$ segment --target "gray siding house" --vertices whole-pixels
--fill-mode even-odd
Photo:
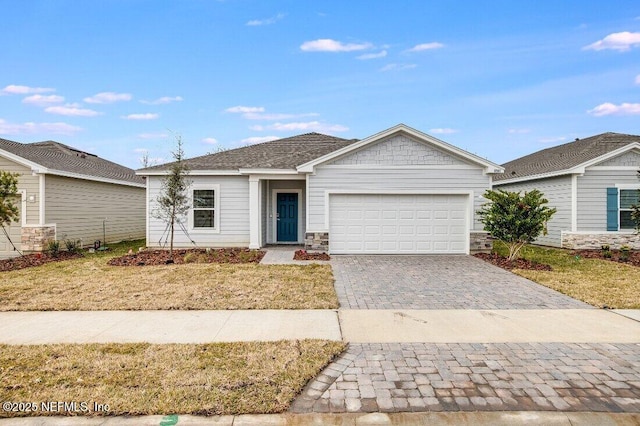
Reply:
[[[640,237],[633,230],[634,226],[631,216],[631,205],[640,203],[638,196],[640,161],[640,136],[614,133],[605,133],[539,151],[504,164],[505,173],[494,177],[494,188],[512,191],[528,191],[534,189],[542,191],[552,207],[556,208],[557,212],[548,224],[548,234],[540,237],[536,242],[543,245],[577,249],[581,248],[598,249],[603,244],[610,244],[613,249],[626,244],[636,249],[640,248]]]
[[[205,247],[235,246],[257,248],[270,244],[303,244],[309,248],[326,250],[331,253],[468,253],[473,250],[490,248],[490,242],[475,213],[483,201],[482,194],[491,187],[492,176],[503,171],[502,167],[407,126],[401,124],[361,140],[350,140],[314,133],[305,134],[186,160],[189,171],[191,209],[184,221],[184,231],[177,231],[175,237],[177,246],[190,247],[193,243]],[[169,166],[165,164],[140,170],[136,173],[147,177],[147,242],[149,246],[164,246],[167,238],[167,225],[154,217],[156,201]]]
[[[51,141],[26,144],[0,139],[0,170],[19,173],[18,186],[19,198],[16,203],[20,211],[20,220],[7,228],[10,240],[0,231],[0,259],[17,256],[20,252],[41,251],[48,240],[65,238],[82,241],[84,245],[92,245],[95,240],[103,240],[103,223],[107,242],[144,238],[145,232],[145,181],[130,169],[60,143]]]

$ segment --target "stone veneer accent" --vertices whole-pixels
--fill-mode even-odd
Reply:
[[[326,232],[305,232],[305,250],[319,250],[323,251],[328,252],[329,248],[329,234]]]
[[[56,229],[55,225],[46,225],[42,226],[36,225],[23,225],[21,233],[21,248],[23,252],[40,252],[46,250],[46,245],[49,240],[55,240],[56,234]]]
[[[471,231],[470,234],[470,253],[491,252],[493,245],[494,238],[486,231]]]
[[[486,231],[477,231],[475,232],[470,232],[470,253],[491,252],[493,245],[493,238]],[[329,248],[329,234],[326,232],[307,232],[305,235],[305,250],[318,250],[328,252]]]
[[[610,245],[611,249],[619,249],[622,245],[627,245],[633,249],[640,249],[640,235],[633,233],[619,233],[615,232],[601,233],[575,233],[562,231],[562,248],[571,249],[601,249],[602,245],[606,244]]]

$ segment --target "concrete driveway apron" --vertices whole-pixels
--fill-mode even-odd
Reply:
[[[310,383],[290,408],[295,412],[508,411],[561,411],[640,412],[640,322],[598,309],[469,256],[333,256],[331,263],[336,281],[335,285],[341,306],[340,313],[343,336],[349,343],[348,350]],[[402,330],[406,323],[412,330]]]

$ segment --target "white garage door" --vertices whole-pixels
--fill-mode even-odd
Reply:
[[[406,254],[467,253],[468,223],[468,195],[426,195],[330,194],[329,222],[330,228],[329,234],[330,254]]]

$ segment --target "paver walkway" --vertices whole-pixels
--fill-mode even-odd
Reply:
[[[591,306],[523,278],[471,256],[458,255],[444,256],[332,256],[331,264],[335,278],[335,286],[341,308],[354,309],[511,309],[570,308],[587,309]]]
[[[545,410],[611,412],[640,412],[640,344],[570,343],[498,343],[484,344],[446,343],[404,343],[400,344],[351,344],[346,352],[309,384],[290,409],[294,412],[349,412],[446,411]]]

